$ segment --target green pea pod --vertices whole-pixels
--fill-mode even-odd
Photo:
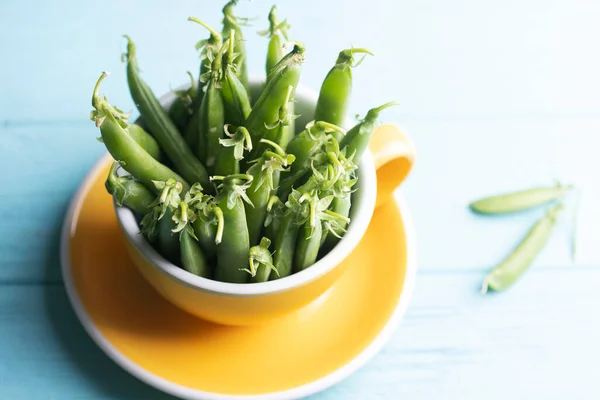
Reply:
[[[268,48],[266,63],[266,81],[267,83],[274,77],[271,73],[284,56],[284,43],[282,38],[288,41],[288,30],[290,27],[286,20],[280,22],[276,14],[277,5],[273,5],[269,14],[269,29],[259,32],[259,35],[270,37]],[[293,117],[288,119],[284,133],[275,136],[283,138],[280,140],[274,140],[279,144],[285,149],[285,148],[295,133],[295,120]],[[290,96],[290,101],[287,103],[285,112],[290,116],[294,116],[294,110],[295,106],[293,100],[293,95],[294,89],[292,86]],[[280,109],[280,121],[282,121],[281,116],[282,112]]]
[[[166,181],[170,179],[180,182],[186,189],[190,187],[183,178],[169,168],[159,162],[140,146],[123,127],[121,122],[114,117],[115,108],[109,105],[107,100],[97,95],[101,81],[109,74],[103,73],[98,80],[95,86],[92,98],[92,104],[95,109],[91,113],[90,118],[95,121],[96,126],[100,128],[103,143],[113,158],[119,162],[127,171],[151,190],[156,190],[153,181]]]
[[[293,94],[298,84],[301,72],[301,67],[304,60],[304,46],[297,43],[291,52],[284,57],[271,72],[271,79],[254,105],[251,112],[244,125],[251,132],[253,142],[258,143],[260,139],[267,139],[276,142],[277,138],[273,137],[278,133],[274,127],[280,119],[280,109],[284,103],[290,96],[290,87],[291,85]],[[258,158],[260,155],[258,147],[251,159]]]
[[[208,173],[203,165],[193,154],[183,137],[177,129],[148,86],[141,78],[137,62],[135,45],[129,37],[125,36],[128,41],[127,52],[125,58],[127,62],[127,79],[131,95],[145,123],[156,139],[178,172],[189,182],[200,182],[204,187],[209,187]]]
[[[202,101],[199,114],[198,123],[198,150],[197,154],[200,159],[205,160],[206,166],[210,169],[214,168],[219,153],[221,149],[219,141],[223,136],[224,118],[225,114],[223,101],[217,80],[211,80],[208,86],[207,91]]]
[[[274,239],[274,247],[273,264],[279,275],[272,273],[268,279],[273,280],[288,276],[292,273],[293,264],[296,245],[299,230],[299,226],[297,223],[295,214],[291,211],[282,220]]]
[[[177,265],[179,265],[180,256],[179,249],[180,248],[178,236],[173,231],[175,224],[172,219],[173,215],[172,209],[168,207],[163,217],[159,219],[157,227],[158,227],[158,239],[157,243],[159,251],[164,258]]]
[[[228,48],[227,52],[223,54],[222,80],[221,82],[222,90],[222,95],[225,107],[225,119],[227,123],[241,126],[251,112],[251,107],[248,93],[235,73],[234,49],[235,31],[232,31],[224,46]]]
[[[250,87],[248,82],[247,61],[247,56],[243,34],[241,29],[241,25],[245,20],[235,15],[233,11],[234,6],[237,4],[237,0],[231,0],[223,7],[223,24],[222,35],[224,40],[229,39],[231,31],[235,31],[234,51],[237,55],[235,72],[248,94],[250,93]]]
[[[313,156],[322,150],[325,145],[331,141],[330,133],[335,132],[340,132],[343,134],[344,130],[337,126],[322,121],[318,121],[307,125],[306,129],[294,137],[288,145],[286,150],[289,154],[293,154],[296,159],[290,171],[290,175],[300,170],[308,170],[310,167],[310,161]]]
[[[251,135],[245,127],[238,127],[234,133],[229,132],[230,125],[225,125],[224,128],[225,134],[227,138],[218,140],[219,142],[224,148],[219,151],[215,167],[215,174],[225,176],[239,173],[239,163],[244,157],[243,155],[244,151],[252,151]]]
[[[210,278],[210,270],[200,245],[187,231],[182,231],[180,238],[180,251],[182,267],[187,271],[200,277]]]
[[[328,73],[322,84],[316,107],[314,119],[317,121],[325,121],[340,126],[344,123],[352,89],[352,69],[360,64],[362,59],[355,63],[354,54],[359,53],[374,55],[370,50],[362,48],[352,48],[341,51],[334,66]],[[342,133],[336,132],[332,134],[339,142],[342,138]]]
[[[246,214],[251,246],[257,245],[260,238],[265,221],[269,201],[272,193],[275,189],[276,182],[275,181],[276,173],[283,170],[294,162],[295,157],[292,155],[287,155],[280,146],[272,142],[267,142],[272,146],[275,151],[267,151],[248,169],[247,173],[253,177],[252,183],[246,193],[252,205],[246,203]]]
[[[285,97],[279,109],[279,113],[278,120],[271,125],[265,127],[270,130],[269,132],[270,139],[265,142],[259,140],[258,147],[254,154],[259,156],[265,152],[269,147],[267,143],[271,142],[276,144],[280,147],[285,150],[291,140],[294,136],[294,119],[297,117],[293,115],[293,87],[289,86]]]
[[[271,243],[270,239],[263,237],[259,244],[250,248],[249,257],[249,268],[244,270],[251,274],[250,281],[252,283],[267,282],[272,271],[276,274],[278,273],[273,264],[273,259],[269,249]]]
[[[563,208],[562,203],[548,208],[545,216],[538,220],[530,230],[526,236],[511,254],[496,267],[488,273],[483,282],[481,291],[484,295],[488,290],[501,291],[515,283],[529,267],[545,245],[551,234],[554,225],[560,212]]]
[[[184,137],[188,145],[194,152],[198,153],[199,141],[199,124],[200,126],[199,116],[200,112],[199,107],[197,107],[185,129]],[[204,155],[202,152],[202,156]]]
[[[288,30],[290,27],[286,20],[280,22],[276,12],[278,5],[273,5],[268,16],[269,24],[269,28],[263,31],[258,32],[259,35],[269,37],[269,42],[266,63],[266,67],[267,83],[270,79],[270,73],[277,64],[284,56],[282,36],[287,43],[288,39]]]
[[[199,24],[208,30],[210,34],[208,39],[199,41],[196,45],[196,49],[200,51],[200,57],[201,61],[199,74],[198,87],[194,103],[197,105],[201,104],[204,94],[205,84],[207,81],[207,77],[210,73],[212,60],[221,47],[222,41],[222,36],[210,26],[197,18],[189,16],[188,20]]]
[[[140,182],[136,181],[132,176],[118,176],[117,171],[118,163],[114,161],[110,168],[105,184],[108,193],[112,195],[115,201],[118,206],[125,206],[129,208],[133,211],[140,214],[145,214],[150,211],[156,195]]]
[[[191,118],[194,111],[194,102],[196,98],[196,85],[195,80],[191,73],[187,72],[191,82],[188,89],[175,92],[176,98],[171,105],[169,109],[169,116],[177,128],[181,132],[185,132],[187,126]]]
[[[161,150],[156,140],[147,132],[140,126],[136,124],[129,124],[126,129],[130,136],[149,154],[155,159],[159,161],[161,160]]]
[[[275,240],[278,231],[281,224],[281,222],[284,218],[283,210],[284,210],[283,204],[277,195],[272,195],[269,199],[267,204],[264,225],[265,236],[273,241]]]
[[[206,259],[212,260],[216,254],[216,245],[222,236],[223,222],[222,211],[215,205],[213,196],[203,194],[201,185],[195,184],[186,195],[185,200],[193,211],[193,218],[192,225],[194,236],[197,237]]]
[[[247,199],[245,192],[252,180],[252,176],[244,175],[231,175],[227,177],[217,176],[212,178],[216,180],[222,180],[216,199],[218,206],[222,211],[223,217],[223,229],[221,239],[217,246],[217,265],[214,277],[219,281],[237,283],[244,283],[248,281],[248,275],[243,269],[248,261],[249,247],[249,238],[243,201]]]
[[[216,248],[215,239],[217,232],[217,226],[213,224],[206,222],[200,219],[196,219],[193,224],[193,228],[202,249],[207,259],[212,259],[216,254]]]
[[[572,186],[563,186],[558,184],[554,187],[542,187],[519,191],[511,193],[488,197],[474,202],[470,204],[471,210],[477,213],[486,214],[497,214],[517,212],[528,209],[553,201],[559,200],[565,196],[572,188]]]
[[[200,52],[200,58],[201,60],[198,83],[198,88],[196,92],[196,97],[193,103],[193,114],[185,129],[185,139],[189,146],[194,152],[198,152],[200,107],[206,90],[206,84],[210,79],[210,74],[212,61],[220,48],[222,44],[222,38],[220,34],[199,19],[190,16],[188,20],[199,24],[206,28],[211,33],[208,39],[199,41],[195,46]],[[204,157],[203,151],[201,161]]]
[[[322,232],[322,225],[319,217],[316,217],[316,226],[312,226],[311,221],[307,221],[299,230],[298,240],[295,251],[294,268],[295,272],[301,271],[313,265],[316,261],[321,243]]]
[[[321,240],[323,253],[329,252],[338,243],[345,231],[350,220],[349,217],[351,206],[353,187],[358,180],[355,173],[357,166],[353,161],[353,157],[346,158],[343,152],[337,154],[338,163],[330,166],[340,174],[334,178],[329,190],[334,196],[329,208],[330,217],[336,216],[332,219],[326,218],[323,223],[324,230]]]
[[[131,138],[145,150],[149,154],[158,161],[161,161],[162,156],[160,147],[152,135],[143,129],[140,125],[128,123],[129,113],[125,113],[115,106],[109,105],[105,96],[104,100],[100,99],[96,101],[102,104],[106,113],[111,113],[114,118],[123,129],[129,134]],[[95,111],[91,118],[98,120]],[[94,97],[97,97],[97,93],[95,89],[94,93]],[[99,82],[103,80],[102,76],[98,82],[97,87]],[[106,72],[104,76],[109,75]],[[98,139],[103,142],[102,138]]]
[[[295,161],[288,172],[282,174],[278,192],[282,198],[286,198],[293,185],[309,172],[311,168],[311,161],[314,156],[323,152],[325,146],[333,141],[330,132],[345,132],[341,128],[322,121],[308,124],[305,130],[300,133],[293,138],[288,145],[286,151],[295,156]]]
[[[324,251],[328,252],[335,247],[340,240],[341,235],[343,234],[348,223],[343,221],[338,225],[331,227],[335,234],[330,234],[329,231],[325,231],[322,236],[322,246]],[[347,195],[344,197],[335,197],[331,204],[331,211],[343,217],[348,218],[351,207],[351,195]]]
[[[343,138],[339,141],[340,149],[345,150],[347,155],[354,155],[354,159],[360,162],[362,155],[368,146],[372,134],[375,128],[380,112],[389,107],[400,104],[396,102],[390,102],[369,110],[365,118],[348,131]]]
[[[247,92],[237,77],[230,68],[225,71],[225,77],[222,86],[222,94],[225,107],[225,118],[226,122],[236,125],[242,124],[251,112],[251,107]]]

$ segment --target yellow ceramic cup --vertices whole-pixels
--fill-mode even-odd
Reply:
[[[345,235],[335,248],[308,269],[278,280],[252,284],[237,284],[220,282],[196,276],[174,265],[159,255],[139,233],[139,227],[132,212],[127,208],[115,206],[118,220],[127,240],[127,247],[134,263],[145,278],[161,295],[180,308],[200,318],[227,325],[246,325],[259,324],[307,306],[326,293],[346,268],[344,261],[358,244],[366,231],[376,206],[393,199],[393,193],[410,171],[414,161],[414,150],[412,144],[399,128],[393,125],[383,125],[375,131],[371,140],[370,148],[361,159],[357,184],[358,190],[353,194],[351,222]],[[296,112],[303,116],[295,122],[300,129],[312,118],[317,97],[316,93],[300,87],[296,92]],[[263,86],[259,80],[253,80],[252,87],[257,94]],[[160,99],[166,108],[173,99],[172,94]]]

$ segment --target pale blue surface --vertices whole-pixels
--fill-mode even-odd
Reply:
[[[314,398],[321,399],[504,399],[508,398],[581,399],[598,398],[600,310],[600,252],[596,244],[597,222],[592,216],[600,198],[594,176],[599,169],[600,97],[598,42],[600,35],[600,2],[580,0],[444,1],[345,1],[344,7],[326,1],[308,0],[300,2],[280,1],[280,10],[292,23],[292,37],[306,43],[308,50],[302,83],[317,88],[340,48],[365,45],[378,53],[356,69],[352,113],[363,113],[370,107],[397,98],[403,106],[385,112],[384,120],[400,124],[412,135],[419,153],[417,166],[405,186],[419,241],[419,272],[416,292],[404,322],[382,352],[350,379]],[[108,0],[101,3],[64,0],[50,2],[5,0],[0,3],[0,167],[4,177],[0,191],[4,217],[0,235],[0,399],[165,399],[164,395],[128,376],[109,360],[85,334],[67,301],[58,269],[58,232],[70,196],[103,150],[89,116],[91,87],[102,69],[113,72],[103,88],[113,102],[128,110],[132,108],[119,55],[124,49],[123,32],[136,39],[144,76],[158,94],[184,81],[186,68],[197,74],[197,60],[192,45],[207,34],[199,27],[185,21],[190,13],[216,25],[220,19],[218,2],[186,0],[169,7],[166,2]],[[528,228],[540,210],[505,218],[484,219],[471,215],[464,206],[472,199],[491,193],[552,182],[556,177],[581,184],[588,207],[581,220],[582,260],[574,265],[569,255],[569,218],[564,218],[535,266],[515,287],[502,295],[481,297],[477,290],[485,271],[497,262]],[[265,41],[248,30],[248,47],[261,49],[250,54],[250,72],[262,73]],[[241,2],[240,14],[261,17],[253,29],[264,29],[269,1]]]

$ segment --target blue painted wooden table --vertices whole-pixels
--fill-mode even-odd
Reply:
[[[600,269],[598,191],[600,119],[600,58],[596,47],[600,31],[600,2],[582,0],[511,0],[502,2],[469,0],[396,2],[382,0],[333,2],[306,0],[302,2],[281,1],[280,12],[290,17],[292,38],[305,42],[308,50],[302,83],[317,88],[339,50],[353,45],[369,47],[378,54],[357,68],[351,112],[364,114],[367,108],[397,98],[403,106],[385,112],[385,120],[398,123],[413,136],[419,155],[415,170],[404,186],[416,226],[419,248],[419,269],[416,292],[403,323],[381,353],[348,380],[314,398],[319,399],[503,399],[507,398],[586,399],[599,398]],[[4,0],[0,4],[0,153],[2,222],[0,229],[0,399],[162,399],[169,398],[130,377],[106,357],[85,334],[68,303],[59,271],[58,249],[59,231],[68,200],[89,168],[104,151],[95,139],[98,133],[89,119],[91,88],[102,69],[113,73],[103,86],[113,102],[125,109],[133,109],[119,57],[125,46],[120,34],[129,33],[137,42],[144,76],[158,94],[186,80],[185,71],[198,69],[193,44],[207,33],[185,20],[191,13],[217,25],[220,6],[214,2],[186,0],[170,6],[165,2],[139,0],[91,2],[60,0],[51,2]],[[501,295],[482,297],[478,291],[482,277],[518,240],[542,211],[538,210],[505,218],[481,218],[470,215],[465,206],[471,199],[491,193],[550,183],[556,178],[575,183],[582,189],[577,260],[571,261],[569,242],[572,226],[566,213],[533,269],[514,287]],[[261,0],[239,5],[242,14],[261,17],[253,29],[264,29],[269,2]],[[253,51],[249,58],[251,72],[262,73],[263,52]],[[264,50],[267,40],[248,33],[248,48]]]

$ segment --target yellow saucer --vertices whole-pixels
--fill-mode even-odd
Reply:
[[[376,210],[366,235],[347,261],[351,264],[337,283],[323,296],[305,308],[281,319],[257,327],[228,327],[205,322],[183,312],[165,300],[149,286],[129,259],[122,234],[117,223],[111,198],[104,189],[104,181],[111,157],[104,157],[91,171],[74,198],[63,228],[61,259],[65,284],[72,304],[86,330],[103,350],[124,369],[150,385],[173,395],[191,399],[275,399],[298,398],[318,392],[336,383],[356,370],[381,348],[396,326],[405,310],[413,288],[416,269],[413,236],[404,203],[390,201]]]

